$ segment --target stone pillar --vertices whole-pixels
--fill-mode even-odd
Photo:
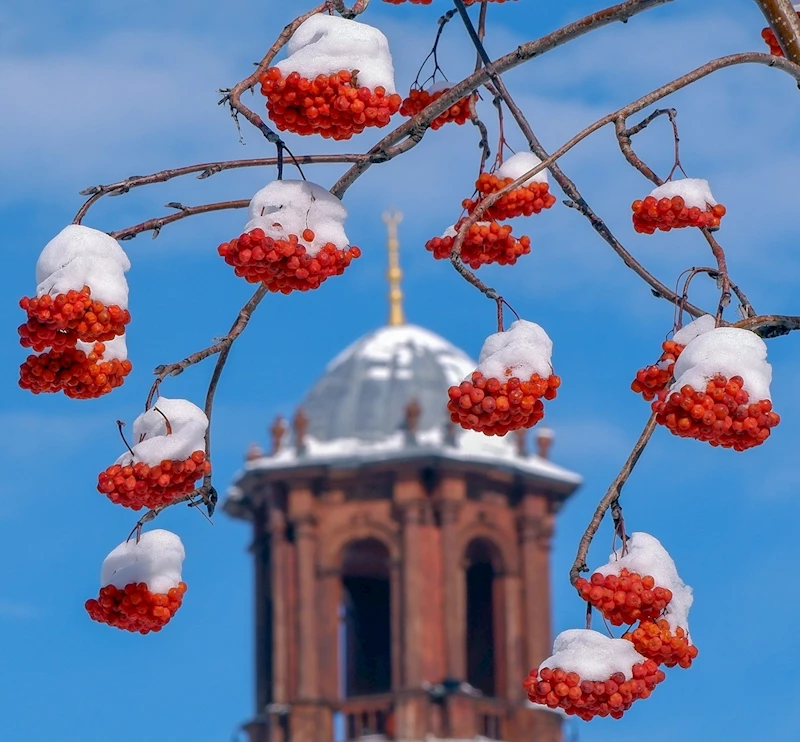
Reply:
[[[522,583],[518,573],[510,572],[505,575],[503,580],[504,586],[505,610],[506,617],[504,654],[506,659],[505,668],[506,672],[504,696],[512,703],[526,699],[522,683],[530,668],[524,667],[524,641],[522,615],[522,602],[521,597]]]
[[[317,613],[319,617],[318,662],[320,685],[319,690],[320,696],[326,703],[333,704],[340,700],[342,690],[339,686],[339,610],[342,592],[340,572],[337,568],[318,573],[317,578],[318,590]]]
[[[299,655],[298,700],[316,700],[319,696],[319,681],[317,632],[318,598],[316,576],[316,524],[310,516],[294,521],[297,558],[298,595],[298,640]]]
[[[463,571],[461,567],[462,555],[458,551],[458,519],[462,504],[466,494],[466,482],[462,477],[448,477],[442,480],[439,490],[441,500],[438,504],[441,528],[441,546],[443,565],[444,631],[445,651],[445,673],[447,677],[462,680],[466,679],[465,592],[465,583]]]
[[[288,607],[286,603],[286,523],[284,513],[272,507],[269,512],[268,526],[270,534],[270,584],[272,592],[272,635],[271,639],[272,643],[272,678],[271,699],[273,703],[287,703],[289,696],[288,617]],[[269,726],[269,731],[263,736],[271,742],[285,742],[282,730],[274,717],[270,716],[264,727]],[[257,734],[262,727],[256,724],[253,728]],[[261,738],[256,736],[254,742],[261,742]],[[265,709],[258,709],[259,713],[263,713]]]

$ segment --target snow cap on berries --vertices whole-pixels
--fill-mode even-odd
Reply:
[[[369,25],[326,14],[316,14],[305,21],[298,27],[287,44],[288,57],[275,64],[285,78],[293,71],[310,80],[320,75],[330,75],[342,71],[358,71],[357,84],[373,90],[381,85],[389,95],[395,93],[393,62],[386,37],[381,31]]]
[[[117,360],[122,361],[127,360],[128,355],[125,334],[115,337],[102,343],[105,348],[104,352],[100,355],[99,361],[108,361]],[[97,341],[87,342],[77,341],[76,348],[88,355],[94,352]]]
[[[204,450],[205,444],[204,438],[208,425],[208,419],[202,409],[187,400],[159,397],[155,404],[133,422],[133,435],[136,442],[132,447],[133,457],[128,451],[120,457],[116,463],[123,466],[141,462],[151,467],[159,465],[163,460],[188,460],[195,451]],[[171,431],[168,433],[167,420]]]
[[[248,215],[249,219],[244,231],[249,232],[259,227],[267,236],[275,240],[284,240],[293,233],[306,248],[307,254],[313,257],[329,242],[342,251],[350,245],[343,226],[348,212],[341,201],[327,190],[316,184],[299,180],[278,180],[269,184],[256,193],[250,203]],[[303,239],[303,232],[308,229],[314,231],[314,239],[310,242]]]
[[[744,382],[743,388],[748,393],[751,403],[771,399],[770,390],[772,371],[770,364],[766,362],[767,346],[759,336],[748,330],[731,327],[720,327],[703,333],[689,343],[676,361],[674,371],[675,383],[671,386],[672,391],[678,391],[685,385],[691,385],[695,391],[704,391],[709,380],[719,373],[729,379],[734,376],[741,376]]]
[[[691,178],[680,179],[668,181],[651,191],[650,196],[658,200],[664,198],[671,199],[676,196],[683,197],[686,209],[696,207],[703,211],[718,204],[712,194],[707,180]]]
[[[672,630],[681,627],[689,634],[688,616],[693,600],[693,589],[686,585],[680,577],[673,559],[659,541],[651,535],[643,532],[634,532],[626,542],[624,555],[621,547],[610,555],[608,563],[594,571],[602,575],[619,575],[622,569],[627,569],[631,573],[636,573],[643,577],[648,575],[652,577],[656,586],[668,589],[672,592],[672,598],[665,610],[665,617],[668,621]]]
[[[476,370],[487,378],[495,378],[501,381],[506,381],[512,377],[528,380],[535,374],[544,379],[550,378],[552,371],[551,357],[552,353],[552,341],[541,327],[535,323],[523,320],[516,320],[507,331],[490,335],[485,341],[480,353]]]
[[[427,88],[423,89],[432,96],[438,93],[442,93],[448,90],[453,87],[452,83],[448,81],[444,80],[430,84]]]
[[[64,229],[45,246],[36,264],[37,296],[65,294],[71,290],[80,291],[85,285],[91,289],[91,298],[108,305],[116,305],[126,310],[128,303],[128,288],[124,273],[130,269],[130,261],[118,242],[105,233],[80,225],[70,225]]]
[[[145,583],[151,593],[167,594],[170,589],[178,586],[181,581],[181,569],[185,556],[185,550],[179,536],[161,528],[142,533],[138,543],[133,538],[117,546],[104,560],[101,571],[101,588],[111,584],[118,589],[123,589],[129,584]]]
[[[693,340],[700,335],[716,328],[716,323],[715,318],[711,315],[703,315],[694,320],[677,331],[672,338],[673,342],[686,346]]]
[[[531,152],[522,151],[505,160],[501,166],[497,170],[496,175],[502,179],[510,178],[515,180],[534,168],[541,164],[541,160]],[[532,183],[548,183],[547,170],[543,170],[524,181],[521,187],[527,186]]]
[[[542,662],[539,668],[561,669],[568,673],[574,672],[580,675],[581,680],[594,681],[605,681],[618,672],[624,674],[626,681],[633,678],[632,666],[645,662],[645,658],[636,651],[631,642],[621,639],[615,639],[590,629],[570,629],[559,634],[554,641],[553,654]]]

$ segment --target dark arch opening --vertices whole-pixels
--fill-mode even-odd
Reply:
[[[341,690],[344,697],[384,693],[391,691],[391,607],[390,556],[387,547],[379,540],[371,538],[352,542],[343,549],[341,574],[342,590],[342,603],[340,611],[339,654],[341,664]]]
[[[496,547],[488,541],[481,539],[475,539],[469,543],[466,552],[466,632],[467,654],[467,682],[487,696],[494,696],[497,691],[497,672],[496,641],[498,633],[496,623],[498,618],[495,603],[495,588],[499,559]]]

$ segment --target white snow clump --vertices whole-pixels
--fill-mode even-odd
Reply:
[[[703,315],[683,327],[675,333],[672,339],[674,342],[686,346],[690,342],[700,335],[714,329],[716,325],[715,318],[711,315]]]
[[[485,341],[480,353],[476,370],[486,378],[496,378],[502,382],[516,376],[522,381],[527,381],[535,374],[546,380],[552,373],[551,357],[552,353],[552,341],[541,327],[535,323],[523,320],[516,320],[507,331],[490,335]]]
[[[718,204],[712,194],[707,180],[691,178],[680,179],[668,181],[651,191],[650,196],[657,199],[666,198],[670,199],[676,196],[681,196],[684,200],[686,208],[696,207],[704,211]]]
[[[247,223],[243,231],[248,232],[259,227],[269,237],[276,240],[285,240],[291,234],[295,235],[312,258],[328,243],[343,251],[350,243],[343,227],[348,212],[341,201],[321,186],[303,180],[279,180],[270,183],[255,194],[250,203]],[[303,240],[302,235],[307,228],[315,233],[314,240],[310,242]]]
[[[515,180],[534,168],[543,162],[534,154],[525,150],[514,155],[503,163],[496,172],[497,177],[502,179],[509,178]],[[543,168],[540,172],[524,181],[521,187],[526,186],[532,183],[548,183],[547,170]]]
[[[619,575],[623,568],[643,576],[652,576],[656,587],[668,588],[672,593],[672,599],[665,609],[665,617],[669,623],[671,630],[681,627],[689,634],[688,616],[693,600],[693,589],[686,585],[680,577],[673,559],[659,541],[651,535],[643,532],[634,532],[626,543],[624,556],[621,547],[611,554],[608,563],[594,571],[604,575]]]
[[[438,82],[430,84],[428,87],[423,89],[427,92],[432,96],[437,93],[446,91],[453,87],[452,83],[448,81],[443,80]]]
[[[732,376],[741,376],[744,382],[743,388],[748,392],[750,405],[762,400],[771,400],[770,389],[772,370],[766,360],[767,346],[759,336],[748,330],[731,327],[721,327],[705,332],[688,343],[675,363],[674,374],[675,381],[670,391],[678,391],[685,385],[691,385],[695,391],[705,391],[708,381],[718,374],[725,376],[729,381]]]
[[[646,658],[641,655],[635,650],[632,642],[622,639],[615,639],[590,629],[570,629],[559,634],[554,641],[553,655],[544,660],[539,667],[540,673],[543,668],[558,669],[579,674],[582,680],[598,682],[607,680],[617,672],[622,673],[627,681],[633,678],[632,666],[645,662]]]
[[[110,340],[101,342],[105,347],[105,351],[99,356],[102,361],[118,360],[122,361],[126,360],[128,356],[125,335],[123,332],[123,335],[117,336]],[[97,341],[89,342],[79,341],[76,344],[76,348],[84,352],[88,355],[94,351],[94,347]]]
[[[205,443],[204,438],[208,425],[208,420],[203,410],[187,400],[159,397],[155,404],[135,420],[133,424],[134,445],[132,446],[133,456],[127,451],[114,463],[125,466],[141,462],[151,467],[159,465],[165,460],[187,460],[195,451],[204,450]],[[168,419],[171,433],[166,430]]]
[[[36,265],[37,296],[64,294],[71,290],[79,291],[85,286],[90,286],[92,299],[100,301],[107,305],[117,305],[124,309],[128,307],[128,286],[124,274],[130,267],[130,261],[118,242],[103,232],[80,225],[69,225],[47,244],[40,255]]]
[[[286,47],[288,56],[275,65],[285,78],[293,71],[310,80],[319,75],[329,75],[342,71],[358,71],[356,84],[372,89],[382,85],[388,95],[395,93],[394,68],[387,38],[380,30],[365,24],[326,14],[316,14],[302,23],[293,34]]]
[[[181,581],[181,569],[185,556],[185,550],[179,536],[161,528],[142,533],[138,543],[133,539],[117,546],[104,560],[101,571],[101,588],[111,584],[118,589],[124,589],[128,584],[145,583],[150,593],[167,594],[170,589],[178,586]]]

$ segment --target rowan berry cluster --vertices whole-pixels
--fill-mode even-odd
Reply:
[[[293,71],[285,78],[277,67],[272,67],[260,76],[261,92],[267,99],[267,108],[269,117],[281,131],[288,131],[301,135],[319,134],[323,137],[338,140],[346,140],[370,127],[384,127],[400,108],[403,99],[397,93],[388,95],[386,89],[379,85],[373,90],[364,86],[358,87],[356,74],[346,70],[329,75],[320,75],[310,80]]]
[[[526,185],[516,188],[503,196],[484,212],[487,218],[502,220],[539,213],[544,209],[549,209],[555,204],[556,198],[550,193],[548,183],[532,182]],[[514,181],[514,178],[501,178],[494,174],[483,172],[479,176],[476,182],[476,188],[482,198],[495,193]],[[466,199],[461,204],[471,213],[480,202],[472,199]]]
[[[504,435],[509,431],[532,427],[544,417],[543,399],[553,400],[561,383],[560,377],[553,375],[545,379],[534,373],[527,382],[514,377],[502,382],[496,378],[485,378],[480,372],[474,371],[470,381],[463,381],[459,386],[451,386],[448,391],[449,399],[447,406],[453,422],[465,429],[478,431],[488,435]]]
[[[157,507],[170,505],[181,497],[190,493],[195,489],[195,482],[211,472],[211,463],[207,460],[204,452],[198,449],[187,460],[164,460],[159,465],[151,467],[142,462],[126,465],[114,464],[99,474],[97,489],[113,502],[137,511],[143,508],[153,509]]]
[[[771,401],[765,400],[750,403],[749,394],[743,387],[743,378],[735,375],[729,379],[721,375],[715,375],[707,384],[705,391],[697,391],[690,385],[685,385],[678,391],[661,390],[652,404],[653,411],[657,413],[656,421],[670,430],[674,435],[706,441],[712,445],[741,451],[762,444],[769,436],[772,428],[779,424],[781,418],[772,411]]]
[[[524,235],[518,239],[511,234],[513,228],[509,225],[501,225],[495,221],[489,222],[478,222],[470,226],[461,247],[460,257],[464,263],[474,269],[486,264],[513,265],[519,257],[530,252],[530,238]],[[425,245],[426,249],[432,253],[436,259],[449,259],[451,256],[455,235],[464,223],[462,218],[451,231],[454,233],[430,239]]]
[[[408,96],[403,101],[399,111],[401,115],[408,117],[415,116],[445,93],[448,89],[443,89],[432,93],[426,90],[411,89]],[[451,121],[458,125],[464,124],[470,116],[470,100],[474,98],[474,94],[460,99],[453,104],[445,111],[434,119],[430,124],[431,129],[436,130]]]
[[[769,46],[770,54],[779,57],[785,57],[782,50],[773,31],[768,26],[761,31],[761,37],[767,44]],[[800,12],[798,12],[798,16],[800,19]]]
[[[360,248],[353,246],[341,250],[329,242],[313,256],[309,255],[305,246],[300,243],[297,235],[289,234],[286,240],[269,238],[262,229],[256,228],[227,243],[220,245],[218,251],[228,265],[233,266],[236,275],[251,283],[261,282],[270,292],[288,294],[294,291],[305,291],[316,288],[330,276],[341,275],[353,259],[361,256]],[[312,242],[316,236],[312,230],[306,229],[301,236],[304,241]]]
[[[685,346],[670,340],[662,342],[662,354],[658,363],[639,370],[631,386],[632,391],[641,395],[647,401],[652,401],[659,392],[667,387],[672,380],[674,367],[676,361]]]
[[[533,669],[523,683],[530,701],[547,706],[552,709],[561,708],[569,715],[575,715],[587,721],[597,716],[620,719],[636,700],[648,698],[656,685],[665,679],[665,674],[651,658],[632,666],[632,678],[628,681],[622,672],[615,673],[605,681],[582,680],[579,674],[556,668]]]
[[[633,201],[632,208],[633,214],[632,218],[634,230],[639,233],[652,234],[657,230],[666,231],[677,228],[692,227],[715,229],[719,227],[721,218],[726,214],[726,208],[720,203],[703,210],[695,206],[688,209],[682,196],[657,199],[653,196],[648,196],[644,199]]]
[[[654,577],[647,575],[643,576],[623,568],[618,575],[613,574],[605,575],[595,572],[590,579],[580,578],[576,581],[575,586],[582,598],[598,609],[611,624],[617,626],[632,624],[641,619],[654,619],[660,616],[673,596],[669,589],[655,585]]]
[[[93,349],[88,353],[74,347],[61,350],[51,350],[38,355],[31,354],[20,367],[19,387],[29,390],[34,394],[64,392],[66,396],[75,399],[86,399],[99,397],[122,385],[126,376],[130,373],[132,366],[131,361],[115,359],[102,360],[107,347],[102,343],[95,343]]]
[[[636,628],[624,634],[622,638],[631,641],[639,654],[667,667],[679,666],[683,668],[691,667],[692,661],[698,656],[698,649],[690,642],[686,631],[678,626],[673,632],[667,620],[662,618],[658,620],[642,620]]]
[[[131,583],[120,589],[112,585],[106,585],[100,589],[98,598],[85,601],[85,608],[93,620],[124,630],[143,634],[160,631],[171,619],[180,607],[187,587],[183,581],[164,594],[150,592],[146,583]]]

